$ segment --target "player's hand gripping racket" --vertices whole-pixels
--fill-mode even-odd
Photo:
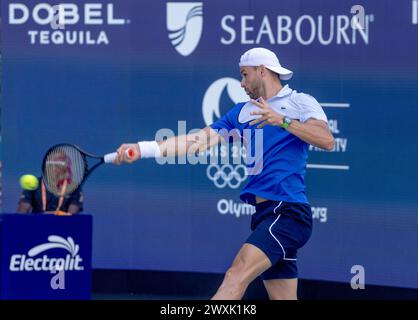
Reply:
[[[78,188],[85,182],[87,178],[96,168],[105,163],[111,163],[117,158],[117,152],[107,154],[103,156],[92,155],[82,150],[74,144],[57,144],[49,149],[46,153],[42,165],[42,177],[48,190],[55,195],[59,197],[63,197],[70,194]],[[131,148],[126,151],[126,157],[131,157],[135,154]],[[90,159],[96,159],[99,161],[91,166],[89,165]]]

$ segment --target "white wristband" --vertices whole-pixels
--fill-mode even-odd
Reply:
[[[155,141],[141,141],[139,142],[138,143],[140,149],[141,157],[142,158],[156,158],[160,157],[161,154],[159,146],[157,142]]]

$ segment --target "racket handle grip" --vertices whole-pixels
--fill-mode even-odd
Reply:
[[[111,163],[116,159],[118,154],[116,153],[118,152],[112,152],[114,153],[109,153],[105,155],[104,156],[104,162],[107,163]]]
[[[117,152],[112,152],[114,153],[111,153],[104,155],[104,162],[107,163],[113,163],[113,161],[117,158],[118,154]],[[133,149],[127,149],[125,152],[126,156],[129,158],[133,156],[134,154],[134,153]]]

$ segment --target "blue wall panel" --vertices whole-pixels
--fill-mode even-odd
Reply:
[[[292,88],[311,94],[322,104],[330,120],[337,143],[334,152],[323,152],[311,147],[306,182],[315,220],[313,236],[300,255],[300,275],[305,278],[350,282],[352,265],[363,265],[366,272],[366,283],[418,288],[418,250],[418,195],[414,181],[418,179],[416,160],[418,152],[416,119],[418,115],[418,6],[417,1],[369,1],[364,6],[364,30],[354,30],[349,25],[355,1],[308,0],[206,1],[183,5],[173,2],[142,0],[96,1],[103,5],[91,8],[93,24],[85,20],[85,1],[73,1],[81,16],[77,23],[58,30],[34,21],[32,13],[36,3],[25,4],[29,14],[28,22],[17,24],[25,12],[17,8],[15,16],[10,16],[14,1],[2,1],[2,98],[3,212],[15,210],[19,195],[18,177],[26,173],[40,174],[42,155],[50,145],[61,142],[71,142],[90,152],[100,154],[113,151],[121,142],[153,139],[159,129],[166,127],[178,133],[178,121],[186,121],[187,130],[206,126],[203,115],[205,94],[215,81],[226,78],[224,89],[209,97],[209,106],[223,114],[235,103],[239,78],[238,61],[241,53],[254,46],[263,46],[275,51],[284,65],[296,72],[289,84]],[[207,165],[159,165],[153,160],[145,160],[130,166],[100,168],[85,184],[85,211],[94,215],[93,268],[224,272],[249,232],[250,215],[239,199],[239,189],[217,187],[207,177]],[[177,18],[184,20],[185,34],[181,48],[174,48],[168,36]],[[84,42],[56,44],[59,33],[72,39],[74,32],[84,37]],[[195,14],[186,24],[186,14],[192,7]],[[47,10],[40,9],[40,19],[46,18]],[[94,44],[85,44],[86,37],[93,39]],[[188,49],[188,56],[178,51]]]

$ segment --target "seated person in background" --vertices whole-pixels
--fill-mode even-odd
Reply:
[[[38,178],[40,182],[38,188],[32,191],[30,190],[23,190],[20,197],[18,204],[17,212],[22,213],[43,213],[48,212],[53,213],[59,210],[61,212],[72,214],[80,212],[83,210],[83,195],[80,188],[76,189],[73,193],[64,197],[58,197],[53,194],[46,188],[42,178]]]

